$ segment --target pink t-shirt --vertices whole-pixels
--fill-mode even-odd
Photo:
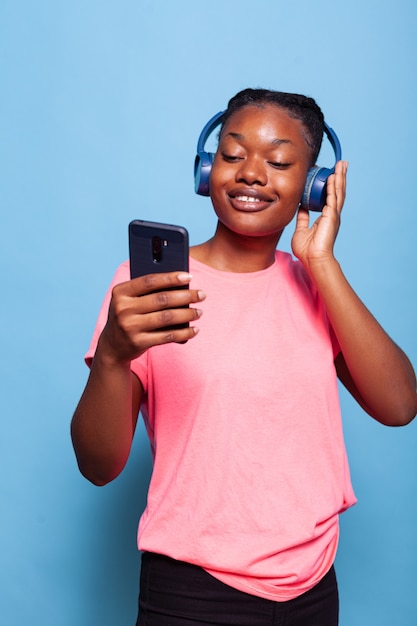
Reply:
[[[338,514],[355,503],[344,444],[334,361],[338,348],[321,302],[301,265],[287,253],[277,252],[275,263],[265,270],[251,273],[223,273],[190,258],[191,286],[206,291],[207,299],[198,305],[204,312],[198,323],[200,333],[184,345],[172,344],[154,347],[130,364],[145,390],[142,412],[155,459],[146,508],[139,523],[138,542],[140,550],[156,552],[201,566],[227,585],[277,602],[294,598],[314,586],[332,566],[338,543]],[[86,360],[91,360],[101,331],[108,317],[109,289]],[[122,264],[117,272],[111,286],[129,279],[129,263]]]

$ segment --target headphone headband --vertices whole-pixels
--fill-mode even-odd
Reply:
[[[203,128],[198,139],[197,146],[197,153],[194,166],[195,192],[200,195],[209,196],[209,182],[212,164],[214,159],[214,153],[206,152],[204,148],[207,140],[217,126],[221,125],[224,111],[220,111],[211,118]],[[301,201],[301,206],[309,210],[320,212],[324,207],[326,199],[327,178],[334,173],[335,165],[331,168],[314,166],[308,171],[304,192]],[[341,144],[335,132],[331,127],[324,123],[324,131],[333,149],[335,156],[335,163],[341,159],[342,155]]]
[[[197,154],[204,151],[204,147],[206,142],[208,138],[212,133],[218,125],[219,126],[222,122],[222,118],[225,111],[220,111],[211,118],[206,124],[203,128],[200,134],[197,144]]]
[[[341,159],[342,155],[341,145],[339,140],[334,130],[324,122],[324,131],[328,139],[332,146],[333,150],[335,154],[335,164]],[[334,165],[333,170],[334,172]]]

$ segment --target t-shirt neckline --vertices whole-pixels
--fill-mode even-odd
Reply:
[[[267,275],[274,272],[279,264],[279,257],[282,253],[276,250],[274,262],[271,265],[264,269],[252,272],[236,272],[221,270],[206,264],[190,256],[190,268],[194,266],[203,270],[207,273],[210,273],[217,276],[232,277],[236,280],[237,278],[248,279],[253,279],[258,277]]]

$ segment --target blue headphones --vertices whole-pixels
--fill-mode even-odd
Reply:
[[[200,195],[209,196],[209,182],[212,165],[215,155],[204,150],[205,143],[215,128],[221,124],[224,111],[221,111],[211,118],[204,127],[200,134],[197,144],[197,153],[194,166],[195,192]],[[334,171],[334,166],[330,168],[314,166],[308,171],[305,187],[301,201],[301,206],[306,209],[313,211],[321,212],[325,204],[326,196],[327,179]],[[333,148],[335,155],[335,163],[341,159],[341,146],[338,138],[334,130],[324,123],[324,130],[327,137]]]

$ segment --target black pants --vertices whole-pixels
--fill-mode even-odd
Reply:
[[[197,566],[173,560],[167,557],[151,553],[143,553],[139,600],[139,614],[136,626],[310,626],[337,626],[339,606],[337,584],[334,568],[311,590],[294,599],[284,602],[276,602],[260,598],[234,589],[222,583]]]

